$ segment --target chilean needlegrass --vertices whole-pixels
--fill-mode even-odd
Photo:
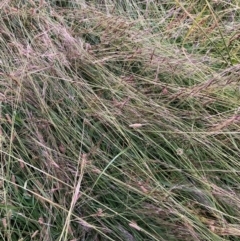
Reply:
[[[0,76],[1,126],[0,130],[1,164],[0,176],[1,212],[1,240],[17,241],[34,240],[58,241],[77,240],[120,240],[124,241],[155,240],[238,240],[240,235],[239,148],[239,74],[240,70],[239,55],[239,7],[236,1],[160,1],[78,1],[26,1],[6,0],[0,3],[0,32]]]

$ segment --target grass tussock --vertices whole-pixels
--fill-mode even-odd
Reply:
[[[1,170],[0,239],[9,241],[30,240],[62,241],[139,240],[239,240],[240,232],[239,150],[240,146],[239,133],[239,80],[240,66],[239,45],[240,11],[237,1],[91,1],[46,1],[27,1],[5,0],[0,3],[0,110],[1,126],[0,130]]]

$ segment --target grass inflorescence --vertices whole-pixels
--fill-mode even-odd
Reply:
[[[239,101],[240,97],[239,88],[240,59],[239,50],[240,8],[237,1],[136,1],[124,0],[86,1],[68,0],[50,1],[45,0],[33,1],[4,0],[0,4],[0,116],[1,120],[0,137],[1,163],[0,178],[0,239],[11,241],[44,240],[48,241],[153,240],[207,240],[239,240],[240,231],[240,168],[239,159],[240,149],[239,130],[240,116]]]

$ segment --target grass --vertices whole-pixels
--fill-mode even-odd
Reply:
[[[0,132],[1,168],[0,239],[11,241],[45,240],[49,241],[156,240],[202,240],[239,240],[240,232],[239,150],[240,146],[239,133],[239,74],[240,68],[239,41],[240,11],[238,1],[132,1],[128,0],[118,1],[51,1],[28,1],[4,0],[0,5],[0,57],[0,111],[1,125]]]

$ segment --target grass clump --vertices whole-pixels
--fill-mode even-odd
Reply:
[[[239,188],[239,88],[238,83],[240,66],[238,37],[239,14],[237,2],[215,1],[198,1],[194,2],[184,1],[118,1],[46,1],[5,1],[0,5],[1,17],[0,59],[1,171],[0,189],[1,193],[1,239],[10,241],[29,240],[65,241],[70,240],[131,240],[238,240],[240,235]]]

